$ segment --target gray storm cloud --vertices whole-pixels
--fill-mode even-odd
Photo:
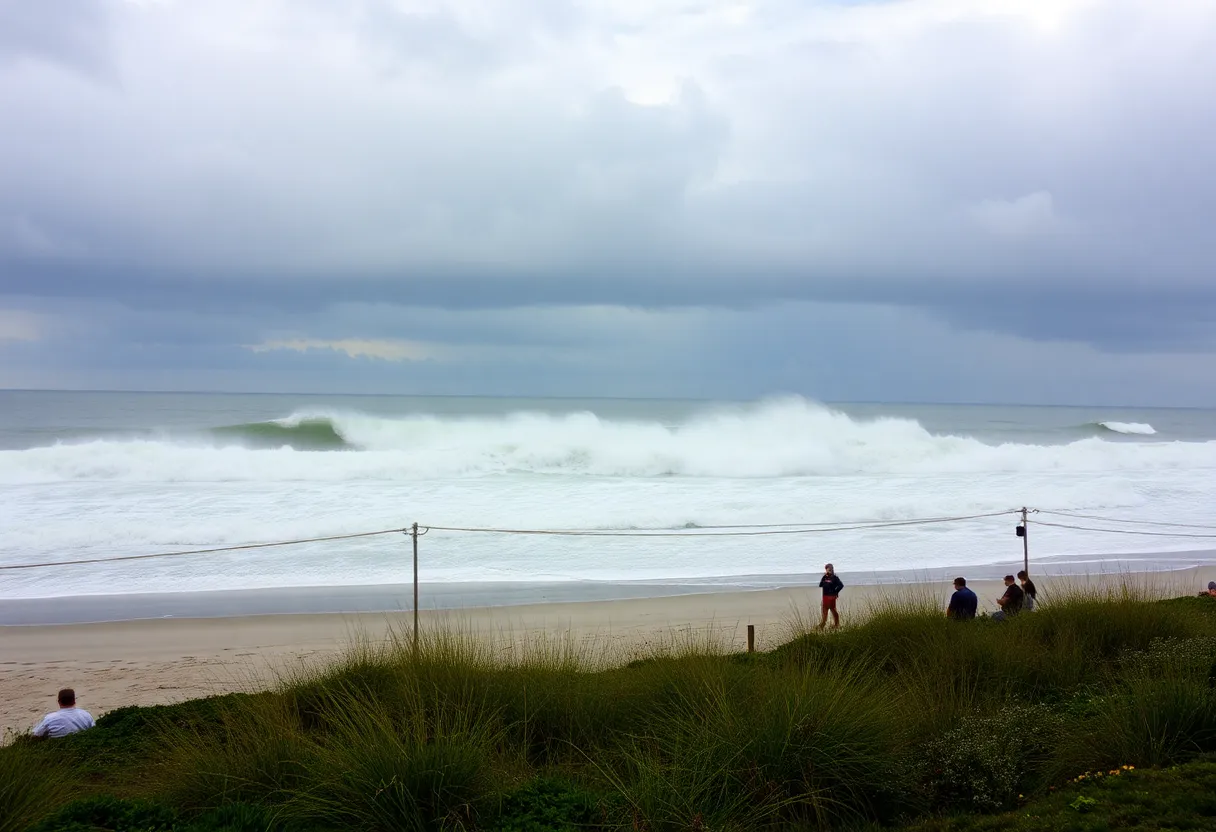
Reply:
[[[1213,350],[1216,284],[1211,278],[1216,122],[1216,2],[1183,0],[1160,6],[1122,0],[717,3],[562,3],[534,0],[495,7],[459,0],[284,4],[230,0],[58,0],[36,3],[0,0],[0,303],[10,319],[102,303],[132,332],[238,344],[411,337],[334,311],[350,305],[467,310],[485,324],[504,309],[642,310],[770,310],[790,302],[920,309],[952,328],[1093,345],[1107,352]],[[474,340],[456,323],[436,340]],[[406,347],[383,346],[386,355],[413,355]]]

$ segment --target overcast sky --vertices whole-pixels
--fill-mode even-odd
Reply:
[[[0,0],[0,387],[748,398],[787,391],[825,400],[968,401],[1216,406],[1216,0],[754,0]]]

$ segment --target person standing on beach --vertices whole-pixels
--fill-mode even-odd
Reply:
[[[1033,581],[1029,579],[1027,572],[1023,570],[1017,573],[1017,577],[1021,583],[1021,587],[1025,595],[1023,607],[1026,611],[1033,611],[1037,603],[1037,590]]]
[[[817,628],[824,629],[830,612],[833,618],[833,629],[838,628],[840,619],[836,605],[839,594],[844,586],[840,578],[835,574],[833,564],[829,563],[825,565],[825,573],[818,584],[823,593],[821,609],[821,621]]]
[[[993,620],[1001,621],[1020,612],[1023,606],[1025,594],[1017,584],[1013,575],[1008,575],[1003,579],[1006,586],[1005,594],[996,601],[1001,608],[993,616]]]
[[[953,583],[955,590],[951,597],[947,610],[947,617],[957,621],[972,620],[976,617],[978,605],[978,599],[974,592],[966,586],[966,579],[958,576]]]
[[[93,727],[95,723],[93,717],[86,711],[76,707],[76,697],[73,689],[67,688],[59,691],[58,698],[59,710],[47,714],[34,729],[33,736],[38,739],[63,737]]]

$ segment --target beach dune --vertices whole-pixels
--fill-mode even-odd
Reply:
[[[409,637],[413,619],[411,612],[249,616],[0,627],[0,731],[27,731],[43,713],[54,708],[58,688],[75,687],[80,705],[97,716],[120,706],[162,704],[214,694],[271,687],[284,673],[336,657],[358,640],[381,641],[393,637]],[[490,607],[420,612],[423,630],[434,628],[496,640],[505,652],[524,643],[564,644],[594,660],[623,660],[690,643],[744,650],[748,624],[755,626],[757,650],[769,649],[792,637],[802,625],[818,623],[819,590],[814,586],[620,600]],[[1205,567],[1167,573],[1038,579],[1041,594],[1076,587],[1128,585],[1166,595],[1191,594],[1216,577],[1216,568]],[[841,595],[840,609],[845,622],[862,615],[877,601],[931,598],[944,609],[950,585],[947,584],[851,585]],[[1004,588],[998,580],[970,581],[984,608],[991,609]]]

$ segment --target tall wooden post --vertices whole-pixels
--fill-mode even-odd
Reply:
[[[1024,552],[1024,570],[1029,578],[1028,530],[1028,509],[1024,506],[1021,510],[1023,531],[1022,535]]]
[[[413,650],[416,658],[418,649],[419,629],[419,594],[418,563],[419,527],[415,521],[412,526],[413,561]]]
[[[755,626],[751,624],[747,624],[747,648],[749,653],[754,652],[755,638]]]

